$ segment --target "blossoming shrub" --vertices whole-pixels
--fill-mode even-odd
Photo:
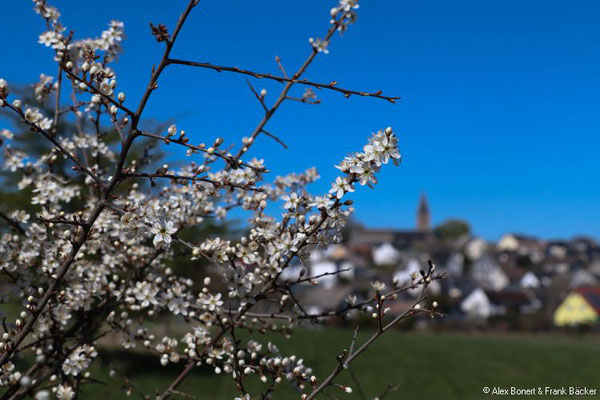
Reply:
[[[231,374],[243,399],[253,398],[244,387],[244,378],[256,374],[265,385],[261,398],[271,398],[282,380],[297,386],[301,398],[310,399],[320,394],[350,362],[395,323],[418,312],[435,313],[420,306],[423,294],[401,316],[389,317],[387,305],[403,290],[425,288],[434,277],[432,265],[406,287],[373,284],[373,296],[363,301],[349,299],[346,308],[309,315],[293,295],[293,287],[306,282],[317,283],[320,277],[301,274],[294,282],[280,276],[295,258],[305,258],[313,247],[336,243],[353,206],[346,196],[360,186],[373,186],[381,166],[400,161],[397,138],[391,127],[374,132],[361,150],[344,158],[338,166],[340,173],[327,194],[311,195],[305,187],[319,177],[314,167],[302,173],[273,177],[262,160],[244,156],[259,134],[272,135],[263,128],[285,99],[317,104],[314,88],[393,101],[379,92],[360,92],[300,79],[313,59],[326,48],[336,31],[343,32],[355,18],[356,0],[342,0],[331,12],[330,26],[324,38],[310,40],[312,47],[306,62],[290,78],[280,64],[282,76],[171,58],[171,49],[185,21],[199,1],[191,0],[171,33],[164,25],[150,25],[153,36],[166,47],[138,104],[131,104],[119,89],[113,66],[124,36],[122,22],[113,21],[98,38],[77,40],[59,21],[59,11],[42,0],[34,0],[36,12],[43,18],[47,28],[38,41],[52,50],[59,69],[58,77],[42,75],[34,90],[36,101],[55,111],[45,115],[39,108],[15,97],[6,81],[0,78],[0,106],[47,144],[47,150],[39,157],[11,147],[15,134],[2,129],[3,168],[20,176],[17,189],[30,194],[28,202],[36,208],[33,214],[19,208],[0,214],[4,229],[0,246],[1,302],[19,304],[20,316],[14,321],[3,320],[0,347],[0,385],[5,391],[1,399],[36,398],[74,399],[86,384],[94,381],[88,369],[96,360],[103,336],[117,337],[125,349],[140,348],[155,355],[159,364],[182,363],[181,373],[169,387],[148,390],[162,400],[175,394],[177,386],[199,365],[208,364],[215,372]],[[172,125],[162,134],[144,131],[140,126],[145,106],[164,70],[172,63],[228,71],[282,82],[284,86],[277,100],[269,105],[265,91],[252,90],[265,111],[262,121],[234,153],[220,138],[211,143],[192,144],[183,131]],[[316,322],[358,310],[372,315],[378,326],[371,340],[340,354],[339,365],[329,377],[317,378],[299,355],[282,355],[273,343],[262,343],[259,332],[266,323],[286,332],[305,320]],[[210,219],[226,220],[229,212],[237,207],[250,212],[246,235],[233,240],[222,237],[194,237],[192,242],[181,239],[181,233]],[[190,162],[176,170],[166,165],[151,171],[130,151],[142,139],[181,146]],[[189,259],[214,264],[227,289],[217,292],[208,277],[196,282],[173,271],[171,260],[183,250]],[[174,317],[184,326],[179,337],[158,336],[151,327]],[[279,218],[266,213],[268,203],[278,203],[286,209]],[[242,329],[258,334],[244,343],[235,334]],[[287,93],[295,86],[306,87],[302,97],[293,98]],[[263,304],[277,304],[275,313],[261,314]],[[107,139],[107,130],[121,139],[116,145]],[[61,129],[63,121],[81,129]],[[55,168],[59,160],[71,169]]]

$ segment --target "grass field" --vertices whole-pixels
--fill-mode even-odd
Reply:
[[[568,337],[555,334],[539,336],[527,335],[507,335],[427,334],[392,332],[385,335],[353,365],[354,373],[360,377],[362,389],[368,399],[372,399],[392,383],[399,385],[398,391],[388,395],[386,399],[489,399],[508,396],[485,395],[482,391],[483,386],[518,387],[522,388],[539,387],[583,386],[600,389],[600,337]],[[298,331],[288,340],[276,335],[266,337],[279,346],[283,353],[304,355],[305,364],[312,366],[319,376],[323,377],[334,367],[339,349],[349,344],[353,332],[346,330],[329,328],[319,331]],[[168,386],[184,365],[162,368],[156,358],[140,359],[124,356],[113,355],[135,384],[149,395]],[[187,379],[180,389],[200,399],[233,399],[236,393],[230,378],[212,375],[208,370],[201,368]],[[121,399],[120,381],[106,377],[107,384],[88,385],[84,399]],[[356,386],[346,372],[336,382],[352,385],[354,392],[349,395],[336,388],[329,389],[329,393],[340,399],[362,399]],[[274,399],[299,399],[298,392],[281,382],[282,389]],[[260,382],[250,382],[248,388],[255,394],[259,394]],[[359,341],[364,340],[368,334],[366,330],[359,335]],[[562,397],[529,396],[536,399],[549,398],[556,399]],[[600,396],[588,396],[585,398],[600,398]]]

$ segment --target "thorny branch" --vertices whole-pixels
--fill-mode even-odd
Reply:
[[[431,311],[421,308],[420,304],[426,299],[425,292],[431,281],[434,267],[430,260],[430,267],[427,273],[423,275],[423,283],[421,291],[418,297],[409,308],[386,324],[380,328],[357,349],[353,350],[356,336],[356,332],[349,352],[342,352],[342,354],[338,359],[338,364],[326,379],[307,396],[303,396],[303,400],[309,400],[313,399],[328,386],[331,385],[333,380],[345,369],[347,369],[351,362],[356,359],[359,355],[365,351],[384,333],[398,323],[411,316],[419,312],[426,312],[435,315],[435,311]],[[383,321],[383,313],[378,313],[377,317],[378,321]]]
[[[20,234],[25,236],[26,232],[25,229],[16,221],[11,218],[2,212],[0,210],[0,218],[4,220],[9,224],[10,224],[12,228]]]
[[[358,91],[346,89],[337,86],[338,81],[332,81],[329,83],[323,83],[313,82],[306,79],[297,79],[302,74],[294,74],[295,78],[289,78],[285,76],[278,76],[266,73],[256,72],[249,70],[236,67],[216,65],[206,62],[199,62],[176,59],[169,59],[168,63],[173,64],[210,69],[220,72],[231,72],[251,76],[260,79],[268,79],[276,81],[280,83],[299,84],[321,89],[325,89],[340,92],[347,98],[353,95],[365,97],[372,97],[382,99],[394,103],[401,98],[399,97],[382,95],[384,93],[380,90],[374,92]]]

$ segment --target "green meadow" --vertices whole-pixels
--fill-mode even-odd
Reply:
[[[570,336],[555,333],[546,335],[500,334],[410,333],[395,331],[382,336],[374,345],[350,367],[359,381],[360,386],[351,378],[351,371],[344,371],[335,382],[353,387],[353,394],[348,394],[334,387],[318,398],[357,399],[372,399],[383,393],[390,384],[396,386],[397,390],[386,395],[385,399],[489,399],[501,397],[483,394],[484,387],[509,389],[513,387],[524,389],[550,386],[551,388],[586,387],[600,390],[600,338],[592,335]],[[326,328],[319,330],[299,330],[289,339],[273,334],[265,335],[264,342],[273,341],[285,355],[298,354],[303,356],[306,365],[312,366],[318,377],[325,377],[336,365],[336,356],[341,348],[349,346],[353,332],[345,329]],[[156,357],[115,352],[101,352],[103,362],[112,364],[130,378],[133,386],[146,394],[152,395],[166,388],[182,369],[184,365],[171,365],[163,368]],[[192,373],[180,387],[179,398],[218,399],[233,399],[237,393],[230,376],[215,375],[206,367],[200,367]],[[102,383],[88,384],[83,399],[115,399],[124,398],[121,378],[100,375]],[[283,381],[275,399],[300,399],[300,393]],[[264,385],[256,379],[249,379],[246,388],[258,399]],[[358,335],[358,345],[370,335],[365,327]],[[522,398],[573,398],[568,397],[537,395]],[[129,398],[142,398],[134,388]],[[598,395],[584,398],[600,398]]]

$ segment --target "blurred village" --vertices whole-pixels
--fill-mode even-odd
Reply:
[[[312,251],[309,262],[294,265],[284,271],[283,279],[296,280],[303,269],[313,276],[325,274],[316,286],[309,283],[296,286],[295,295],[310,313],[342,309],[350,295],[364,300],[372,291],[370,283],[376,279],[391,287],[395,278],[402,285],[410,284],[412,275],[426,268],[428,260],[432,260],[438,272],[446,272],[447,278],[432,283],[428,290],[428,299],[437,301],[444,318],[417,318],[411,327],[425,329],[442,329],[455,330],[478,329],[541,331],[556,329],[572,329],[581,330],[600,329],[600,244],[588,237],[577,237],[566,240],[544,240],[515,233],[505,233],[496,244],[471,235],[469,226],[465,221],[451,220],[437,227],[430,226],[431,216],[426,197],[422,194],[416,214],[416,226],[414,230],[368,229],[354,223],[348,230],[343,243]],[[390,312],[399,314],[412,304],[419,291],[406,291]]]

